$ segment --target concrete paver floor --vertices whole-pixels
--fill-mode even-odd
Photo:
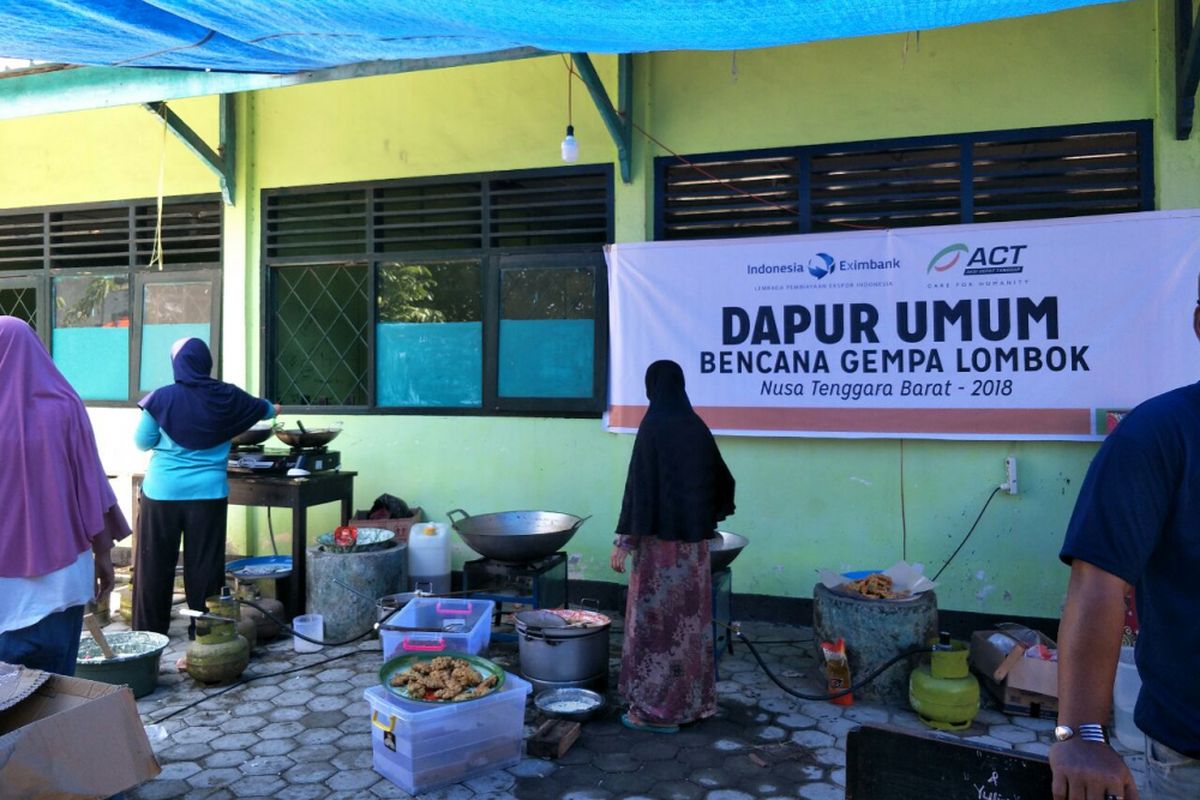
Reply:
[[[377,683],[381,654],[377,639],[301,655],[294,652],[290,635],[257,649],[243,678],[300,667],[309,667],[280,677],[257,680],[226,690],[202,686],[173,668],[187,646],[184,621],[177,620],[162,665],[159,687],[137,703],[163,771],[157,778],[127,793],[133,800],[259,798],[294,800],[410,797],[372,769],[371,714],[362,692]],[[630,731],[621,726],[615,684],[621,635],[614,629],[610,706],[602,718],[585,723],[581,737],[564,757],[553,762],[526,757],[516,766],[421,795],[432,800],[593,800],[646,797],[667,800],[749,800],[764,798],[843,799],[846,733],[858,723],[875,722],[928,730],[909,709],[859,702],[847,707],[792,698],[772,683],[743,644],[719,662],[719,716],[670,736]],[[807,694],[821,691],[808,628],[749,622],[743,627],[751,641],[771,642],[758,649],[785,683]],[[1046,754],[1054,721],[1006,715],[993,709],[987,699],[973,726],[957,734],[965,739],[1026,752]],[[516,644],[494,644],[486,655],[513,671],[517,663]],[[527,737],[538,720],[530,702],[524,731]],[[1125,753],[1141,783],[1142,758]]]

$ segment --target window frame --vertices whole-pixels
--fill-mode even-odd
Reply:
[[[352,415],[528,417],[601,419],[607,399],[608,298],[607,268],[603,249],[614,237],[614,171],[611,164],[543,168],[273,188],[260,190],[260,249],[262,269],[261,314],[263,351],[260,368],[261,384],[272,397],[277,390],[269,361],[275,350],[278,333],[271,324],[277,299],[275,270],[299,266],[326,265],[365,265],[367,270],[368,318],[366,341],[368,365],[366,406],[283,405],[283,412]],[[383,406],[378,403],[376,328],[378,321],[378,271],[382,264],[477,260],[480,264],[483,337],[481,344],[483,392],[480,406]],[[499,294],[501,263],[505,270],[521,266],[536,266],[592,269],[595,275],[595,334],[593,350],[593,395],[589,398],[498,398]],[[605,186],[604,214],[606,231],[603,244],[559,244],[501,247],[491,243],[501,235],[494,231],[489,200],[489,183],[497,180],[565,176],[598,175]],[[483,188],[480,209],[481,247],[377,252],[370,191],[377,189],[418,187],[476,180]],[[268,198],[355,190],[363,190],[368,200],[367,231],[362,254],[268,256],[272,232],[266,216]]]
[[[833,149],[841,151],[866,151],[899,148],[957,145],[960,150],[958,197],[961,218],[952,224],[990,224],[987,220],[974,221],[973,160],[973,145],[980,141],[996,142],[1015,141],[1038,137],[1059,137],[1111,133],[1131,133],[1136,135],[1139,147],[1137,158],[1140,181],[1139,211],[1155,209],[1154,140],[1153,119],[1132,120],[996,130],[799,145],[684,154],[683,159],[702,161],[713,159],[736,160],[778,157],[794,157],[798,165],[796,206],[798,222],[795,230],[758,234],[766,236],[813,234],[811,179],[811,156]],[[686,237],[666,237],[666,209],[667,169],[680,163],[680,157],[667,155],[655,157],[653,168],[653,241],[695,241]],[[711,238],[742,238],[736,235],[715,234]]]
[[[221,318],[224,253],[224,210],[218,193],[165,196],[165,212],[170,213],[170,204],[191,204],[212,203],[217,214],[217,262],[168,262],[160,269],[139,262],[139,246],[138,208],[157,206],[158,198],[144,198],[7,209],[0,210],[0,218],[9,215],[36,214],[41,217],[41,266],[16,269],[0,269],[0,285],[33,287],[36,291],[38,323],[35,331],[53,358],[52,337],[55,327],[54,280],[61,277],[78,278],[107,274],[125,275],[129,281],[130,300],[129,371],[127,377],[128,396],[121,400],[102,400],[82,398],[86,406],[102,408],[133,408],[148,392],[140,391],[142,315],[140,288],[147,282],[171,282],[185,275],[211,282],[213,300],[211,345],[214,361],[214,376],[221,376]],[[93,210],[125,211],[128,217],[127,236],[128,259],[123,266],[53,266],[53,243],[55,214]]]

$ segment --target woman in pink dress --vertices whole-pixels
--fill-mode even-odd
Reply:
[[[711,432],[692,408],[685,391],[683,370],[674,361],[656,361],[645,372],[649,408],[636,434],[610,566],[618,573],[624,572],[626,560],[632,555],[619,690],[630,706],[621,721],[629,728],[656,733],[674,733],[679,726],[714,715],[716,707],[713,649],[711,577],[708,541],[716,535],[716,524],[734,512],[734,480],[722,458]]]

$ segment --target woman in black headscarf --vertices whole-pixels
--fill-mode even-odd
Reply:
[[[153,451],[139,501],[133,605],[133,629],[168,633],[174,577],[182,536],[185,594],[189,608],[204,612],[206,599],[223,586],[228,488],[226,471],[232,438],[258,421],[276,416],[278,406],[210,376],[214,359],[202,339],[190,338],[176,342],[171,351],[174,384],[156,389],[139,403],[143,411],[134,439],[138,448]]]
[[[666,733],[678,731],[678,724],[693,722],[715,714],[711,580],[708,541],[716,535],[716,524],[734,512],[734,481],[707,426],[693,410],[684,388],[684,375],[677,362],[661,360],[648,367],[645,380],[649,406],[634,443],[611,562],[613,570],[624,573],[626,558],[633,553],[625,622],[625,633],[619,689],[630,705],[621,722],[637,730]]]

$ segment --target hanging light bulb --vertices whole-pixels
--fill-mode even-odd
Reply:
[[[563,161],[569,163],[573,163],[577,161],[579,157],[579,146],[574,134],[574,130],[573,125],[568,125],[566,129],[566,134],[561,143],[561,156]]]

